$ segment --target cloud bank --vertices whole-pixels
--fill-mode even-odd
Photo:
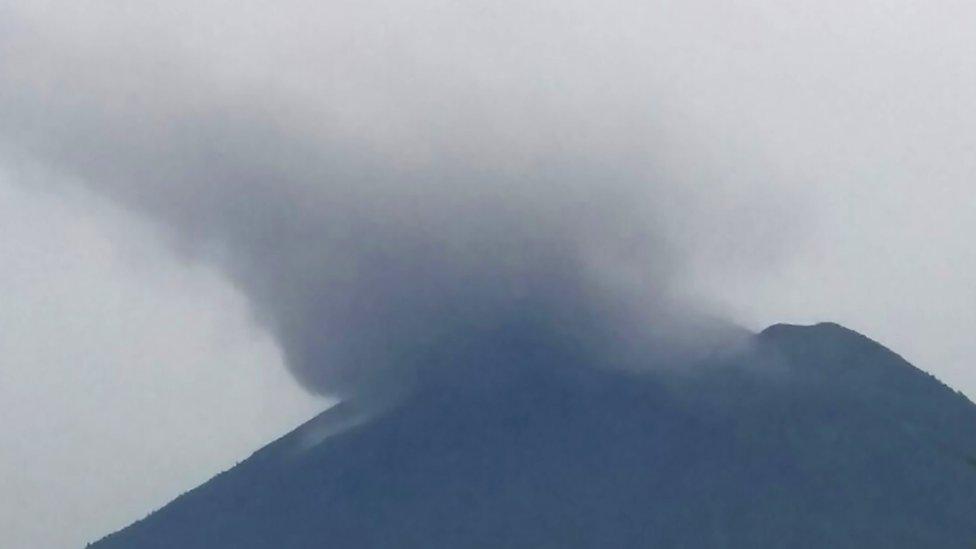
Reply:
[[[463,370],[475,352],[486,362],[591,362],[612,367],[664,367],[696,356],[737,331],[699,300],[687,282],[692,269],[730,254],[700,254],[739,243],[735,261],[762,262],[778,254],[785,225],[762,172],[719,177],[723,160],[705,151],[693,160],[682,150],[682,123],[668,109],[670,71],[681,69],[661,48],[683,31],[653,22],[637,3],[619,3],[604,11],[569,1],[517,7],[506,2],[226,2],[212,0],[133,8],[86,1],[67,6],[36,2],[8,2],[0,31],[0,146],[7,162],[36,165],[89,186],[156,221],[184,257],[214,265],[248,298],[256,320],[276,338],[294,375],[310,391],[347,397],[456,374],[477,384],[487,372]]]

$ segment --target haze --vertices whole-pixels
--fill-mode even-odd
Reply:
[[[417,374],[401,367],[428,335],[507,323],[529,303],[543,320],[585,310],[628,320],[646,315],[663,341],[683,340],[719,316],[757,330],[773,322],[837,321],[869,334],[970,396],[976,393],[971,329],[976,323],[976,254],[968,241],[976,228],[973,29],[976,11],[966,3],[856,2],[723,4],[718,2],[541,2],[530,7],[512,2],[235,3],[215,1],[143,6],[13,1],[0,8],[0,281],[5,306],[0,307],[0,410],[7,420],[0,430],[0,546],[75,547],[142,516],[328,404],[321,396],[359,394]],[[38,516],[60,517],[54,525],[31,523]]]

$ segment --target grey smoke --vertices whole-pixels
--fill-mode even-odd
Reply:
[[[776,209],[765,184],[746,179],[709,181],[723,161],[687,163],[668,148],[673,121],[663,116],[661,75],[640,72],[655,40],[640,36],[607,37],[585,26],[594,11],[569,3],[514,17],[497,6],[443,3],[424,12],[426,4],[369,2],[353,5],[290,2],[272,7],[250,4],[225,21],[223,2],[175,4],[129,12],[93,5],[58,7],[16,2],[7,7],[0,44],[0,144],[7,160],[38,164],[99,191],[156,220],[185,258],[214,264],[248,297],[257,320],[275,336],[293,373],[311,391],[346,396],[411,384],[461,368],[476,348],[524,349],[525,357],[497,356],[499,362],[526,359],[549,362],[592,361],[612,367],[661,367],[696,356],[736,331],[685,283],[700,258],[690,251],[773,233],[725,211],[740,206]],[[779,252],[779,237],[763,241],[756,256],[741,261],[765,261]],[[624,4],[616,14],[624,22],[637,5]],[[708,200],[711,193],[723,194],[719,208]]]

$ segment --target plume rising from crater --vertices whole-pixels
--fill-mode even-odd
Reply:
[[[744,232],[768,231],[728,212],[731,206],[753,203],[761,188],[739,181],[731,199],[727,182],[704,182],[707,171],[668,153],[654,76],[640,76],[640,52],[650,38],[621,39],[612,55],[595,48],[594,38],[572,24],[589,15],[581,5],[555,10],[565,24],[554,30],[544,13],[485,27],[472,7],[452,6],[425,15],[377,1],[331,10],[298,1],[270,8],[252,6],[224,21],[220,2],[208,2],[184,14],[177,5],[122,14],[91,6],[60,9],[15,3],[0,49],[21,54],[0,68],[3,153],[9,158],[27,158],[101,192],[158,223],[184,257],[214,265],[248,298],[257,321],[276,337],[292,372],[310,391],[345,396],[398,389],[449,375],[479,383],[488,364],[574,363],[627,368],[665,368],[705,352],[738,331],[702,302],[686,282],[700,259],[696,251]],[[720,207],[708,196],[724,192]]]

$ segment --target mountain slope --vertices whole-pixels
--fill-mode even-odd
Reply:
[[[733,547],[973,547],[976,534],[976,406],[877,343],[835,324],[806,327],[777,325],[752,338],[750,349],[682,373],[631,373],[552,367],[514,369],[486,384],[449,390],[428,389],[388,412],[362,423],[341,409],[329,411],[136,524],[93,544],[94,548],[404,548]],[[330,424],[349,428],[329,438]]]

